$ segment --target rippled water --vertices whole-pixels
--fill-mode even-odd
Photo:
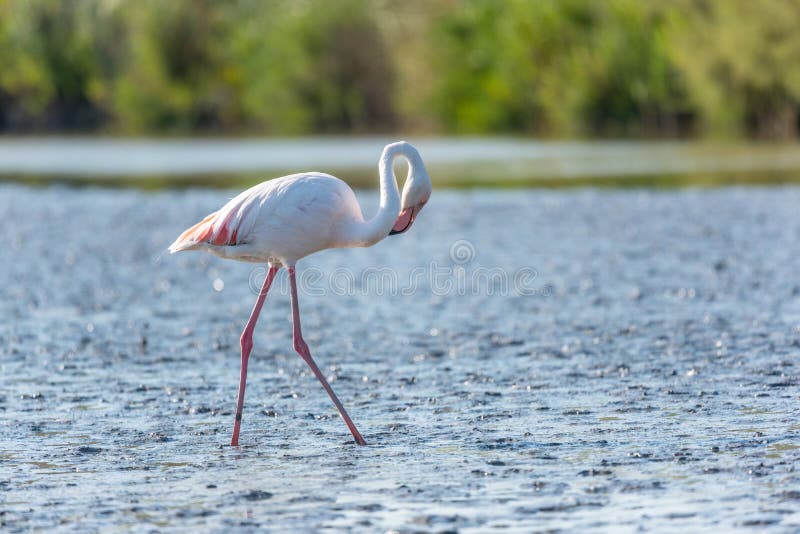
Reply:
[[[61,527],[87,530],[239,527],[421,531],[660,530],[730,529],[735,526],[787,532],[800,529],[800,416],[797,360],[800,352],[799,188],[736,188],[701,190],[437,192],[411,232],[365,250],[328,251],[304,260],[299,267],[315,274],[300,297],[307,342],[370,445],[357,447],[319,385],[292,350],[286,284],[269,296],[255,339],[240,448],[228,447],[238,375],[238,336],[255,298],[249,287],[263,272],[200,254],[166,255],[163,251],[179,231],[235,193],[201,191],[147,193],[54,187],[37,189],[0,186],[0,238],[3,243],[0,325],[0,523],[8,531]],[[364,280],[373,267],[391,267],[397,290]],[[470,282],[486,267],[497,273],[491,288]],[[374,204],[374,192],[360,196]]]

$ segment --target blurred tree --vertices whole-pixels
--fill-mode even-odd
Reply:
[[[800,47],[798,28],[800,20],[800,0],[762,0],[758,2],[743,0],[682,0],[671,13],[671,30],[669,37],[674,58],[690,89],[688,97],[699,110],[702,128],[718,135],[734,135],[742,133],[764,137],[782,138],[797,135],[800,125]]]
[[[230,17],[241,24],[234,33],[229,50],[232,64],[241,75],[240,88],[246,114],[263,129],[279,133],[370,131],[390,128],[394,123],[395,114],[393,106],[394,80],[392,61],[367,2],[360,0],[343,0],[339,2],[301,2],[275,0],[268,2],[242,1]]]
[[[224,47],[225,61],[224,78],[235,90],[240,107],[241,125],[247,130],[286,134],[302,134],[312,130],[314,111],[304,106],[296,86],[303,73],[309,67],[298,40],[293,38],[289,25],[292,17],[286,12],[291,6],[283,0],[245,0],[227,6],[225,12],[226,27],[231,28],[224,43],[219,44]]]
[[[315,111],[314,129],[320,131],[364,131],[388,129],[394,126],[393,96],[395,79],[392,59],[366,2],[361,0],[342,0],[338,2],[307,4],[304,12],[297,17],[293,33],[299,41],[306,58],[306,68],[298,81],[298,90],[304,103]]]
[[[536,68],[526,55],[531,52],[519,44],[517,32],[527,31],[514,16],[521,4],[517,2],[500,3],[489,0],[480,0],[464,3],[443,15],[433,29],[434,47],[439,51],[434,58],[437,78],[434,82],[432,107],[448,129],[466,133],[479,133],[489,131],[531,131],[543,112],[535,86],[529,83],[532,72]]]
[[[126,31],[119,36],[124,40],[125,52],[119,66],[119,72],[112,84],[113,106],[118,119],[127,130],[169,132],[232,128],[238,121],[235,94],[224,78],[225,64],[221,48],[227,37],[218,4],[209,0],[173,0],[166,2],[151,0],[141,0],[120,5],[118,15],[126,20]]]
[[[7,127],[24,130],[40,127],[51,129],[94,129],[103,121],[102,111],[92,102],[98,91],[98,56],[94,39],[93,26],[97,19],[97,2],[63,2],[56,0],[29,2],[22,0],[1,0],[0,5],[0,65],[0,103],[4,103],[0,119]]]
[[[590,37],[581,55],[584,59],[579,70],[587,79],[577,79],[582,94],[573,120],[583,119],[585,131],[592,134],[637,135],[667,134],[676,135],[687,133],[694,120],[695,110],[687,104],[688,95],[682,80],[668,52],[665,25],[667,11],[662,4],[652,4],[631,0],[619,0],[609,4],[595,3],[594,23],[584,31]]]
[[[443,51],[440,84],[433,103],[449,128],[466,131],[510,131],[563,134],[638,134],[659,132],[680,133],[692,111],[686,104],[686,94],[666,48],[663,9],[633,0],[598,2],[586,0],[543,0],[536,2],[513,0],[502,3],[480,0],[465,3],[462,9],[453,10],[441,21],[439,37]]]
[[[194,132],[292,134],[383,131],[402,128],[459,133],[514,133],[563,136],[724,134],[781,137],[797,136],[800,125],[800,40],[794,27],[800,18],[800,0],[675,0],[666,4],[633,0],[343,0],[236,0],[228,3],[209,0],[0,0],[0,131],[97,130],[154,134]]]

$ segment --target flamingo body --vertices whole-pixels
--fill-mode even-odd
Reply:
[[[363,222],[362,212],[352,189],[342,180],[327,174],[312,172],[287,176],[263,182],[239,194],[224,206],[184,232],[170,248],[170,252],[189,250],[205,250],[221,257],[252,262],[278,262],[285,265],[292,265],[305,256],[324,249],[349,245],[341,239],[351,225]]]
[[[281,267],[287,267],[291,288],[294,348],[309,366],[331,398],[358,444],[366,444],[332,389],[314,361],[302,336],[294,266],[298,260],[320,250],[336,247],[363,247],[373,245],[387,236],[407,231],[431,194],[430,179],[417,150],[405,141],[386,145],[380,159],[380,207],[370,220],[365,220],[354,193],[345,182],[328,174],[313,172],[290,175],[263,182],[239,194],[220,209],[184,231],[169,248],[170,253],[193,250],[203,250],[224,258],[253,262],[266,262],[269,266],[268,273],[241,338],[241,367],[239,393],[231,445],[238,445],[249,356],[252,348],[253,331],[273,279]],[[392,166],[396,156],[403,156],[409,162],[409,171],[400,197]]]

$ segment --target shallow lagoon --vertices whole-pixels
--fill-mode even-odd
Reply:
[[[300,299],[307,342],[370,445],[357,448],[320,386],[291,348],[288,294],[284,283],[269,297],[256,333],[240,449],[227,447],[238,378],[238,337],[254,300],[252,289],[264,271],[200,254],[167,255],[164,250],[178,232],[236,192],[199,190],[155,192],[0,185],[0,238],[5,245],[0,305],[0,433],[0,523],[10,531],[46,528],[140,530],[180,527],[431,531],[667,529],[688,531],[742,527],[781,532],[800,528],[800,416],[797,360],[800,350],[799,188],[730,188],[657,191],[598,189],[437,192],[411,232],[366,250],[328,251],[302,261],[299,267],[312,274]],[[470,282],[481,267],[505,274],[490,284]],[[367,277],[377,267],[397,281],[398,290]],[[374,191],[360,195],[369,206],[377,202]],[[523,288],[516,276],[528,268]]]
[[[649,140],[567,141],[488,137],[409,138],[420,151],[437,187],[496,187],[632,186],[725,185],[734,183],[767,184],[800,184],[800,143],[774,143]],[[63,181],[72,184],[127,186],[154,189],[200,185],[225,188],[244,187],[270,177],[306,170],[322,170],[336,174],[355,187],[377,188],[377,159],[384,145],[398,138],[382,137],[333,137],[257,138],[156,139],[73,137],[0,137],[0,177],[24,183],[39,184]]]

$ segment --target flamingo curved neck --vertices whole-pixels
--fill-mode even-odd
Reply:
[[[403,156],[409,163],[408,184],[412,171],[413,159],[403,149],[385,150],[379,162],[380,186],[380,202],[378,212],[370,219],[356,224],[353,233],[353,245],[358,246],[371,246],[388,236],[399,214],[401,206],[401,200],[397,183],[393,168],[393,163],[396,157]]]

